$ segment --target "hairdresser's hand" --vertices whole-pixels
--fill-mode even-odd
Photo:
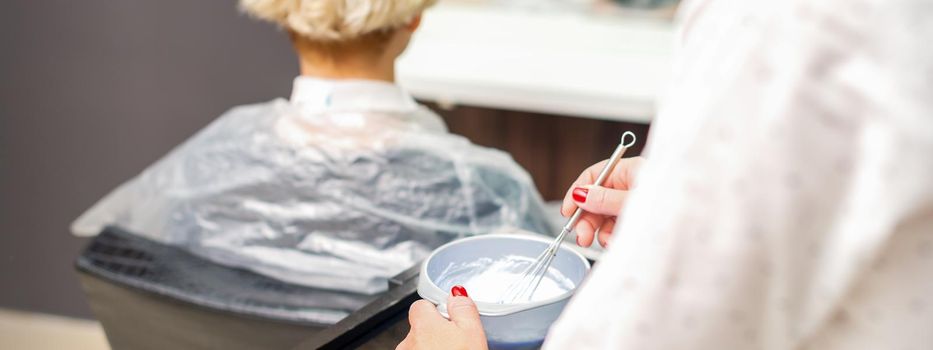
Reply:
[[[445,319],[431,302],[424,300],[419,300],[412,304],[409,313],[410,331],[406,338],[397,346],[397,350],[419,349],[460,349],[464,350],[487,349],[486,339],[478,311],[472,300],[465,296],[450,296],[447,305],[450,320]]]
[[[619,160],[602,186],[592,186],[605,164],[606,160],[595,164],[586,169],[567,191],[561,209],[561,214],[566,217],[570,217],[579,206],[585,211],[575,226],[575,231],[577,235],[577,244],[584,247],[591,246],[595,235],[602,246],[606,245],[616,223],[616,217],[620,212],[633,183],[637,172],[644,160],[641,156]]]

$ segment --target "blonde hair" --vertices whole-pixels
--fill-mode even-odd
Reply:
[[[351,41],[372,33],[387,32],[404,26],[426,8],[433,4],[437,0],[239,0],[240,9],[255,17],[275,23],[297,35],[316,42],[336,42]]]

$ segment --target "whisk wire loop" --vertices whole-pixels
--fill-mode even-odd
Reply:
[[[511,303],[530,300],[546,275],[566,235],[571,232],[583,213],[583,209],[578,207],[552,243],[536,258],[532,264],[522,272],[521,277],[510,285],[501,299],[499,303]],[[635,134],[627,130],[622,136],[619,144],[610,157],[594,183],[597,186],[602,184],[628,148],[636,142]],[[625,142],[628,137],[632,138],[630,142]]]

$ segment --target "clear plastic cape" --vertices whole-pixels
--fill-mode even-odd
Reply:
[[[409,113],[339,112],[316,115],[279,98],[270,102],[234,108],[139,174],[107,195],[74,222],[71,230],[78,235],[94,235],[110,224],[164,243],[176,245],[220,264],[248,269],[274,278],[302,285],[363,293],[376,293],[386,289],[386,279],[419,261],[433,249],[457,237],[486,233],[510,226],[541,233],[554,232],[530,176],[505,153],[471,144],[467,139],[448,133],[439,117],[420,105]]]

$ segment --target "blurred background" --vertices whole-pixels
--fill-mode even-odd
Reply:
[[[23,317],[33,313],[92,319],[72,265],[86,241],[69,235],[69,223],[108,191],[133,176],[232,106],[288,97],[298,67],[286,36],[274,27],[239,14],[235,1],[130,0],[122,1],[13,0],[0,2],[0,287],[0,338],[12,336],[14,322],[2,316]],[[644,141],[667,70],[671,43],[671,7],[649,1],[586,1],[582,0],[486,1],[444,1],[429,11],[409,50],[398,63],[399,83],[444,117],[452,131],[466,136],[476,143],[507,151],[530,172],[545,199],[557,200],[583,168],[607,156],[624,130],[633,130]],[[78,322],[77,326],[96,332],[93,325]],[[641,152],[642,141],[629,155]],[[54,318],[55,322],[69,323],[73,320]]]

